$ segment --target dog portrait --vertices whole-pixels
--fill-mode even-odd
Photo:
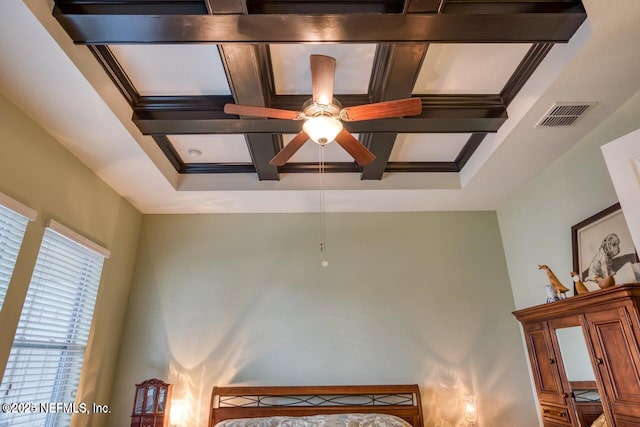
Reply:
[[[592,280],[597,276],[604,278],[614,275],[616,284],[635,282],[639,280],[634,275],[633,265],[638,262],[637,253],[621,209],[619,204],[616,204],[588,218],[572,227],[572,235],[574,271],[578,272],[583,282],[589,287],[588,281]]]
[[[613,275],[616,271],[613,267],[613,262],[615,258],[620,252],[620,239],[616,233],[609,233],[604,239],[598,250],[589,265],[587,277],[592,278],[599,276],[603,278]]]

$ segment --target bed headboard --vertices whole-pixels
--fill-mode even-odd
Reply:
[[[279,416],[306,416],[328,414],[357,413],[377,413],[395,415],[407,421],[414,427],[423,427],[422,407],[418,385],[368,385],[366,386],[285,386],[247,387],[243,386],[231,387],[213,387],[209,426],[212,427],[219,422],[228,419]]]

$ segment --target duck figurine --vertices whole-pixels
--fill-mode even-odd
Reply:
[[[581,280],[579,276],[576,272],[571,272],[570,275],[575,284],[575,288],[578,295],[584,294],[589,292],[588,288],[587,288]]]
[[[541,269],[546,270],[549,281],[553,289],[562,299],[566,298],[565,293],[570,290],[564,286],[557,278],[550,268],[546,265],[538,265],[538,268]]]

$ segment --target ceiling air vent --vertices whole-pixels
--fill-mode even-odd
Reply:
[[[554,103],[553,105],[534,127],[568,127],[573,126],[578,119],[596,103]]]

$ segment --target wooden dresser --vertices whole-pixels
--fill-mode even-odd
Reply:
[[[640,295],[640,283],[617,286],[513,312],[522,325],[528,349],[531,367],[545,427],[579,426],[573,390],[566,374],[565,363],[562,358],[557,331],[564,328],[580,327],[583,332],[598,392],[609,427],[621,427],[640,426],[640,321],[639,317]]]

